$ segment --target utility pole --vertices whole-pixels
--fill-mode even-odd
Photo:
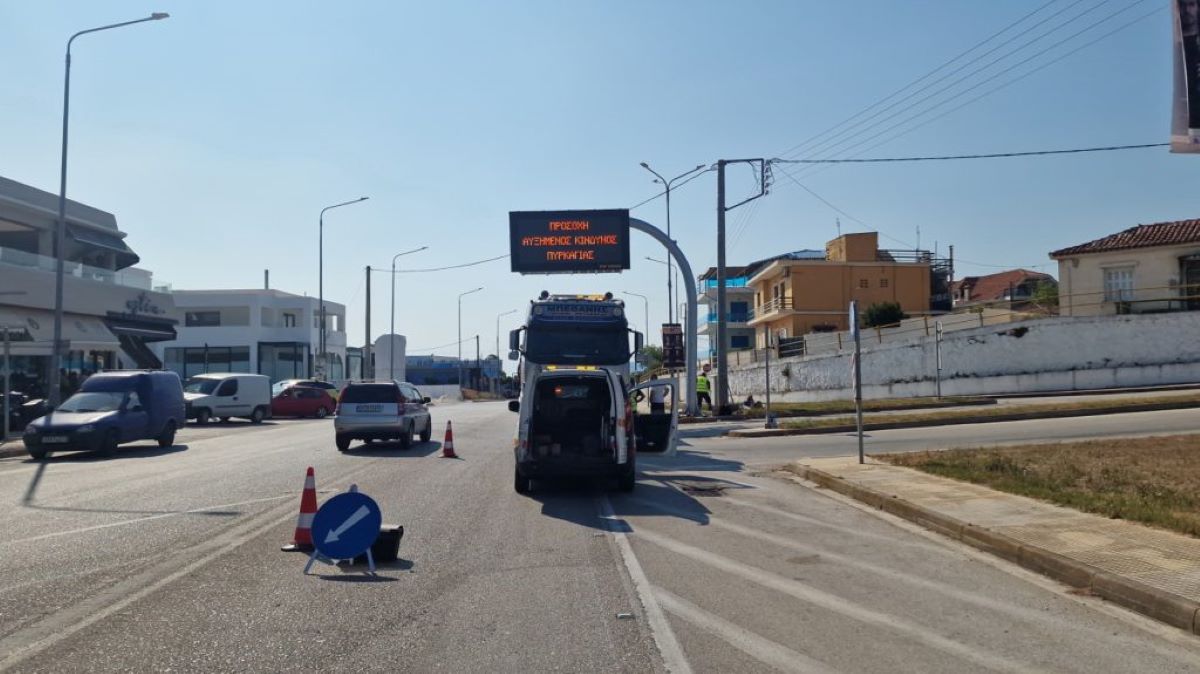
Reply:
[[[482,379],[481,374],[480,343],[480,337],[477,333],[475,337],[476,347],[476,361],[475,365],[476,389],[481,390]]]
[[[727,414],[729,410],[729,395],[727,371],[727,354],[728,348],[727,327],[728,313],[726,303],[726,213],[738,207],[767,194],[767,163],[764,158],[751,159],[718,160],[717,165],[718,178],[717,285],[717,310],[718,314],[717,329],[717,396],[716,401],[718,414]],[[760,188],[758,193],[731,206],[726,206],[726,197],[725,174],[727,165],[737,163],[759,164],[760,176]]]
[[[371,363],[371,277],[372,269],[370,265],[366,265],[366,300],[365,323],[365,344],[363,352],[363,356],[361,378],[364,380],[373,379],[373,371],[371,376],[367,376],[368,368]]]

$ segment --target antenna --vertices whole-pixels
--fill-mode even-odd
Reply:
[[[835,218],[836,225],[837,229],[837,236],[840,238],[842,234],[841,230],[840,219],[841,218]]]

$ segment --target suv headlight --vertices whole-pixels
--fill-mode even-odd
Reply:
[[[82,433],[89,433],[95,430],[95,426],[92,424],[87,424],[77,428],[75,432]]]

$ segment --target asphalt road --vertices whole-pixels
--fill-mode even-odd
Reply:
[[[1200,641],[857,506],[765,470],[784,459],[818,451],[845,452],[846,439],[832,436],[740,441],[691,435],[677,458],[642,456],[640,484],[631,496],[588,485],[542,485],[528,498],[511,491],[512,416],[501,403],[435,407],[438,430],[452,417],[460,460],[442,459],[438,442],[405,450],[385,446],[339,454],[333,448],[330,421],[294,421],[188,430],[173,449],[134,445],[109,458],[70,454],[39,465],[15,458],[0,461],[0,499],[6,506],[0,537],[0,669],[19,671],[273,671],[285,670],[515,671],[733,671],[960,672],[979,671],[1178,672],[1200,670]],[[354,483],[381,503],[385,520],[406,526],[401,560],[370,580],[361,570],[318,566],[316,576],[302,576],[305,556],[278,552],[291,535],[305,466],[315,466],[321,499]],[[898,430],[872,438],[881,444]]]

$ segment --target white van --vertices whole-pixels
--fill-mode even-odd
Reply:
[[[257,424],[271,415],[271,386],[269,377],[264,375],[237,373],[206,373],[190,377],[183,387],[188,419],[195,419],[197,424],[205,424],[214,417],[224,422],[233,417],[246,418]]]

